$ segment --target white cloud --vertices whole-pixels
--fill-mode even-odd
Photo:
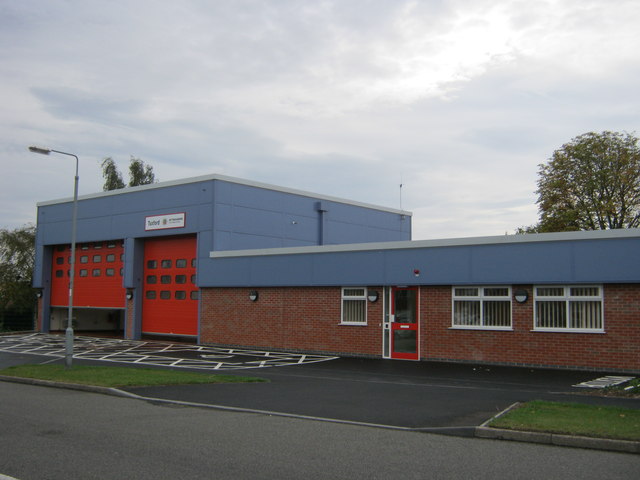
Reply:
[[[394,207],[399,205],[399,184],[403,182],[403,207],[414,211],[414,238],[500,234],[536,221],[535,184],[537,167],[561,144],[588,130],[637,130],[639,103],[637,92],[640,3],[635,0],[538,0],[449,0],[431,1],[369,0],[331,1],[267,0],[155,2],[35,0],[31,2],[5,2],[0,9],[0,82],[4,106],[0,113],[1,161],[5,174],[0,181],[1,218],[8,227],[34,220],[35,202],[69,195],[72,167],[66,160],[35,156],[25,150],[33,143],[75,152],[81,157],[81,194],[101,189],[99,162],[112,155],[124,170],[131,154],[151,163],[161,180],[218,172]]]

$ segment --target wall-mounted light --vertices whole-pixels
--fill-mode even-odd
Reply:
[[[528,292],[524,289],[519,289],[514,292],[514,297],[517,303],[525,303],[528,299]]]
[[[130,290],[128,290],[126,294],[126,299],[128,300],[132,300],[133,298],[133,292]]]
[[[379,297],[379,292],[375,290],[369,290],[367,296],[368,300],[373,303],[374,302],[378,301]]]
[[[259,296],[259,295],[258,291],[254,290],[253,290],[249,292],[249,297],[250,301],[254,302],[258,300]]]
[[[419,269],[415,269],[414,268],[413,273],[415,277],[419,277],[420,275],[420,271]]]
[[[44,295],[43,294],[42,290],[38,290],[36,293],[36,297],[39,298],[40,298]]]

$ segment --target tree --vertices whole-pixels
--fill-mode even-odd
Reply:
[[[635,228],[640,225],[640,149],[638,145],[639,139],[630,134],[605,131],[601,133],[588,132],[575,138],[555,151],[547,164],[540,165],[537,191],[540,219],[537,225],[520,229],[520,233]]]
[[[119,172],[114,160],[110,157],[108,157],[103,160],[101,165],[105,182],[103,186],[103,190],[107,191],[124,188],[125,186],[121,173]]]
[[[128,186],[130,187],[155,183],[156,181],[152,166],[147,164],[142,160],[131,156],[129,168],[129,181]],[[105,182],[103,186],[104,191],[114,190],[124,188],[125,184],[115,162],[110,156],[103,160],[101,165]]]
[[[140,159],[134,158],[132,155],[129,168],[130,175],[130,179],[129,186],[136,186],[150,184],[155,183],[155,176],[153,172],[153,166],[146,164]]]
[[[21,312],[26,312],[33,309],[35,300],[34,291],[31,285],[35,256],[35,226],[27,225],[13,230],[0,229],[0,309]]]

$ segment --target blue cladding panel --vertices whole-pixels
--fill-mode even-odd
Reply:
[[[297,262],[290,264],[290,268],[287,272],[279,268],[277,259],[266,257],[257,258],[250,262],[251,268],[251,274],[247,285],[261,285],[265,284],[282,285],[287,285],[292,277],[300,279],[302,285],[310,285],[314,270],[313,259],[307,256],[299,258]]]
[[[43,288],[43,273],[45,270],[44,265],[45,251],[43,243],[44,233],[37,229],[36,234],[36,242],[34,264],[33,276],[32,281],[32,286],[35,288]],[[40,209],[38,212],[38,218],[40,218]]]
[[[230,231],[225,231],[215,230],[213,237],[213,244],[211,250],[231,250],[233,245],[232,240],[232,235]]]
[[[568,243],[544,244],[529,243],[525,244],[478,246],[472,250],[471,270],[472,274],[470,280],[475,283],[477,278],[483,283],[502,283],[505,278],[509,278],[511,283],[561,282],[565,279],[573,277],[573,245]]]
[[[240,250],[244,249],[265,248],[279,248],[283,246],[282,238],[273,236],[270,237],[266,236],[260,236],[252,234],[235,233],[231,233],[231,243],[234,250],[238,249]],[[261,245],[261,247],[257,247],[257,245]]]
[[[198,210],[198,220],[199,229],[204,230],[213,230],[213,205],[209,203],[199,205]]]
[[[590,260],[582,262],[576,262],[575,269],[576,275],[584,278],[601,279],[601,281],[636,282],[640,271],[640,245],[637,239],[619,239],[613,248],[603,240],[596,240],[575,245],[575,258],[584,258]]]
[[[396,213],[350,203],[324,200],[296,192],[239,182],[214,176],[183,183],[132,188],[80,198],[78,212],[78,242],[177,235],[195,233],[199,235],[199,257],[206,258],[211,250],[247,249],[318,245],[320,241],[320,219],[319,204],[326,208],[324,228],[325,238],[333,238],[333,242],[349,243],[408,239],[410,221],[401,223]],[[40,205],[38,219],[38,246],[70,243],[72,201]],[[172,214],[186,212],[186,228],[145,231],[145,216]],[[36,267],[37,277],[33,280],[40,283],[47,274],[38,263]]]
[[[295,216],[287,213],[283,218],[284,219],[283,234],[284,238],[290,242],[287,244],[293,246],[296,241],[302,242],[301,244],[313,245],[318,243],[318,224],[319,220],[317,218],[313,218],[301,216]]]
[[[222,204],[216,203],[214,206],[215,228],[220,231],[232,231],[234,227],[233,213],[233,209],[231,205],[226,204]]]
[[[436,277],[443,284],[451,284],[461,282],[466,283],[471,281],[471,251],[463,247],[452,247],[447,249],[412,249],[392,251],[387,251],[385,255],[385,266],[386,278],[394,280],[393,284],[399,285],[435,282]],[[416,269],[420,272],[418,278],[413,274]]]
[[[180,211],[180,207],[191,205],[199,204],[202,197],[202,191],[212,188],[206,183],[198,183],[167,187],[159,189],[151,189],[125,193],[108,197],[110,199],[109,204],[110,211],[114,213],[128,213],[153,210],[169,210]]]
[[[346,252],[334,254],[327,258],[316,257],[314,260],[314,283],[322,285],[339,285],[343,284],[348,285],[352,285],[383,284],[385,276],[384,272],[380,265],[384,264],[383,259],[383,253],[378,251],[368,251],[355,255]],[[324,279],[335,278],[340,279],[340,283],[328,282]]]
[[[240,285],[268,286],[323,285],[428,285],[578,283],[640,283],[640,238],[612,239],[588,241],[583,240],[453,246],[338,252],[216,258],[203,261],[201,268],[205,282],[200,286],[231,286],[227,272],[234,269],[234,263],[255,265],[251,272],[266,268],[278,274],[271,277],[267,275],[242,277]],[[419,277],[414,275],[415,268],[420,271]]]
[[[324,216],[323,231],[326,242],[335,244],[403,240],[408,240],[410,236],[410,216],[402,223],[399,214],[351,204],[335,202],[282,191],[272,190],[246,185],[217,181],[215,195],[215,218],[214,227],[217,232],[214,250],[233,250],[313,245],[320,242],[320,219],[319,204],[325,209]]]
[[[130,192],[123,191],[118,194],[80,200],[78,206],[78,242],[108,239],[193,233],[201,229],[200,214],[211,215],[211,209],[200,209],[200,204],[188,202],[200,197],[199,193],[206,184],[196,188],[192,185],[161,188]],[[45,235],[44,241],[48,244],[66,243],[70,241],[72,202],[41,206],[42,214],[39,219],[38,229],[44,229]],[[186,212],[186,228],[145,232],[145,216]],[[211,218],[203,218],[202,223],[211,225]]]
[[[234,230],[239,233],[251,235],[282,238],[283,234],[284,220],[281,212],[255,209],[236,206],[233,210],[234,226]]]

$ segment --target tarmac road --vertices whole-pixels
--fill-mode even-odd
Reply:
[[[53,388],[0,382],[0,473],[23,480],[92,479],[235,479],[419,479],[464,478],[487,479],[635,479],[640,468],[640,455],[635,455],[520,443],[446,436],[262,415],[197,408],[156,405],[138,400]]]
[[[300,363],[300,354],[268,354],[269,359],[279,358],[276,363],[283,365],[266,368],[237,368],[240,362],[253,359],[243,353],[229,360],[229,369],[205,370],[219,373],[260,376],[269,379],[271,383],[210,385],[195,385],[129,388],[129,392],[145,397],[343,421],[470,436],[474,434],[475,428],[514,403],[538,399],[565,401],[640,408],[640,399],[620,399],[586,395],[587,391],[573,385],[605,375],[594,372],[521,368],[374,359],[341,358],[315,363]],[[173,368],[168,365],[197,365],[203,353],[202,348],[214,350],[214,347],[200,347],[193,345],[127,341],[82,337],[77,340],[75,364],[121,365],[135,367]],[[0,338],[0,368],[21,363],[61,362],[61,336],[37,334]],[[287,366],[282,359],[287,357],[294,359]],[[218,367],[218,360],[212,360],[210,368]]]
[[[308,416],[461,435],[473,435],[474,429],[514,403],[537,399],[623,406],[630,408],[640,408],[640,399],[605,398],[586,395],[586,391],[572,385],[603,375],[585,372],[498,367],[486,367],[425,362],[408,362],[388,360],[342,358],[337,360],[301,366],[288,366],[242,372],[269,379],[271,383],[249,384],[198,385],[128,388],[129,392],[148,397]]]

